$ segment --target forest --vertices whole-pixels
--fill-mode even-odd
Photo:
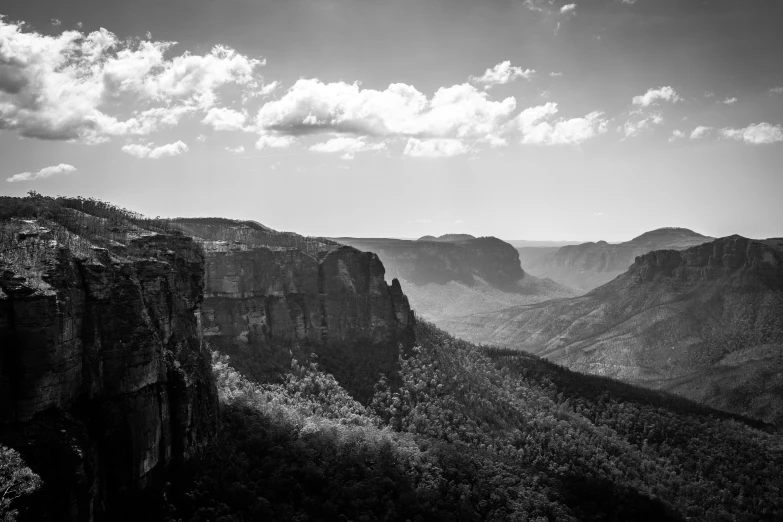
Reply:
[[[516,520],[520,521],[613,520],[666,520],[743,521],[783,519],[783,443],[771,426],[722,413],[682,399],[604,379],[582,376],[532,356],[477,346],[456,339],[420,320],[415,353],[401,360],[401,385],[394,390],[382,376],[368,405],[355,401],[332,376],[319,371],[317,364],[294,362],[283,383],[259,385],[234,370],[228,357],[215,353],[213,360],[222,405],[220,433],[203,455],[188,464],[154,509],[166,521],[318,520]]]

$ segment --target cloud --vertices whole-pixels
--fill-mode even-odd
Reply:
[[[420,140],[416,138],[410,138],[408,141],[404,150],[404,155],[412,157],[434,158],[445,157],[451,157],[464,154],[468,152],[467,148],[460,140],[452,139],[434,139]]]
[[[655,113],[634,121],[630,120],[623,125],[619,130],[624,133],[626,138],[639,136],[644,130],[650,129],[654,126],[662,124],[664,120],[661,114]],[[633,114],[639,114],[638,113],[631,113]]]
[[[643,95],[633,97],[632,101],[634,105],[638,105],[643,107],[647,107],[655,103],[660,100],[669,101],[675,103],[682,100],[673,88],[669,86],[657,88],[651,88]]]
[[[727,98],[720,102],[727,105],[730,105],[735,103],[739,100],[735,97],[730,97],[732,98]]]
[[[50,25],[54,27],[58,27],[62,24],[61,20],[60,20],[56,18],[52,18],[50,21]]]
[[[690,133],[690,139],[698,139],[706,137],[712,129],[711,127],[703,126],[698,126]]]
[[[62,163],[58,165],[46,167],[34,173],[32,172],[25,172],[17,174],[5,180],[12,183],[16,182],[29,181],[47,178],[57,174],[71,173],[77,170],[74,166]]]
[[[725,128],[720,131],[722,136],[726,138],[744,142],[744,143],[757,145],[764,144],[769,144],[783,141],[783,126],[779,125],[773,125],[763,122],[758,124],[752,124],[744,128],[737,129],[731,128]]]
[[[229,152],[236,154],[240,154],[244,152],[245,150],[244,146],[240,145],[241,146],[233,147],[225,147],[225,149]]]
[[[295,137],[307,134],[322,133],[350,134],[364,136],[389,137],[444,138],[466,140],[480,140],[498,134],[509,120],[516,107],[516,101],[512,96],[499,101],[492,101],[486,93],[469,84],[463,84],[438,89],[430,99],[413,87],[402,83],[392,84],[386,90],[361,89],[358,83],[348,84],[343,82],[323,83],[316,79],[300,79],[280,99],[266,103],[258,112],[255,125],[263,132]]]
[[[679,130],[680,129],[674,129],[671,136],[669,139],[670,142],[676,141],[677,139],[681,139],[685,137],[685,133],[684,132]]]
[[[347,160],[354,159],[356,153],[366,151],[376,151],[386,149],[386,144],[382,142],[375,144],[368,144],[363,137],[356,138],[350,137],[337,137],[321,143],[318,143],[310,147],[310,151],[329,153],[343,153],[342,158]]]
[[[217,131],[244,130],[244,126],[247,115],[246,113],[237,111],[227,108],[212,107],[207,113],[202,123],[212,126]]]
[[[477,83],[484,84],[485,91],[496,85],[501,85],[509,83],[518,78],[523,78],[527,80],[531,79],[535,74],[535,70],[529,69],[523,69],[517,66],[511,66],[511,62],[507,60],[499,63],[492,68],[488,68],[482,76],[478,77],[474,76],[470,76],[470,81]]]
[[[188,151],[189,147],[181,140],[176,142],[156,147],[151,144],[130,144],[122,147],[122,151],[139,158],[158,159],[163,157],[172,156],[176,156]]]
[[[562,77],[563,75],[563,73],[561,72],[550,72],[549,75],[551,77]]]
[[[277,148],[285,148],[290,146],[295,140],[295,138],[291,136],[267,135],[262,135],[257,141],[255,145],[256,149],[262,149],[266,147]]]
[[[562,6],[560,9],[560,13],[562,14],[571,12],[575,12],[577,5],[574,3],[570,3],[572,4],[567,4]]]
[[[242,90],[253,90],[258,87],[257,68],[265,63],[261,60],[250,58],[224,46],[216,46],[208,53],[201,55],[186,53],[169,58],[163,56],[174,46],[174,42],[142,40],[121,40],[105,29],[87,33],[69,30],[53,37],[26,30],[22,24],[9,23],[0,18],[0,129],[13,130],[26,137],[56,140],[80,140],[90,143],[105,141],[112,136],[148,134],[190,112],[207,111],[219,102],[218,91],[231,84]]]
[[[603,113],[596,111],[580,118],[562,119],[551,121],[553,116],[558,112],[556,103],[550,102],[544,105],[525,109],[515,119],[516,124],[522,132],[523,136],[520,143],[538,145],[576,145],[606,132],[608,122],[603,117]]]
[[[769,90],[769,93],[772,94],[783,95],[783,87],[774,87]]]

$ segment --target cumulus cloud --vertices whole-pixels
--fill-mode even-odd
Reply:
[[[625,123],[619,130],[624,133],[626,138],[639,136],[644,130],[650,129],[654,126],[661,125],[664,120],[661,114],[655,113],[639,119],[632,119]],[[636,115],[640,113],[632,113]]]
[[[570,3],[572,4],[567,4],[562,6],[560,9],[560,13],[564,14],[565,13],[573,12],[576,10],[576,6],[577,7],[575,3]]]
[[[606,132],[608,123],[601,112],[596,111],[579,118],[553,120],[554,115],[558,112],[557,103],[550,102],[544,105],[525,109],[515,119],[516,124],[523,135],[520,143],[538,145],[576,145]]]
[[[150,134],[162,124],[170,124],[189,112],[209,110],[218,103],[220,89],[228,85],[251,90],[258,87],[256,70],[265,62],[245,56],[227,47],[217,46],[204,55],[186,53],[170,58],[163,57],[176,43],[145,40],[139,41],[123,41],[104,28],[87,34],[70,30],[52,37],[27,30],[22,24],[9,23],[0,17],[0,128],[13,130],[26,137],[57,140],[81,140],[91,143],[105,141],[109,136]],[[134,112],[122,114],[122,107],[138,107]]]
[[[657,88],[651,88],[643,95],[635,96],[632,100],[633,104],[643,107],[647,107],[659,101],[669,101],[673,103],[680,101],[681,99],[674,89],[668,86]]]
[[[562,77],[563,75],[563,73],[561,72],[550,72],[549,75],[551,77]]]
[[[310,147],[310,151],[329,153],[342,153],[342,159],[353,159],[357,152],[382,150],[386,148],[386,144],[382,142],[373,144],[367,143],[363,137],[356,138],[352,137],[337,137],[321,143],[318,143]]]
[[[244,152],[245,150],[244,146],[240,145],[241,146],[233,147],[226,147],[226,151],[236,154],[240,154]]]
[[[438,138],[422,140],[415,138],[409,138],[404,151],[405,156],[428,158],[451,157],[467,153],[468,149],[462,141],[455,139]]]
[[[677,139],[681,139],[685,137],[685,133],[678,129],[674,129],[671,136],[669,139],[670,142],[676,141]]]
[[[511,65],[509,60],[496,64],[493,68],[488,68],[482,76],[478,77],[474,76],[470,76],[470,81],[477,83],[483,84],[486,91],[496,85],[508,84],[518,78],[531,79],[535,74],[535,70],[529,69],[523,69],[520,67]]]
[[[74,166],[62,163],[58,165],[46,167],[36,172],[25,172],[14,175],[6,180],[8,182],[16,182],[29,181],[46,178],[50,177],[57,174],[71,173],[77,170]]]
[[[703,126],[698,126],[690,133],[690,139],[698,139],[706,137],[712,129],[711,127]]]
[[[735,103],[739,100],[735,97],[731,97],[723,100],[721,103],[728,105],[730,105]]]
[[[757,124],[752,124],[744,128],[725,128],[720,131],[722,136],[726,138],[744,142],[744,143],[757,145],[764,144],[769,144],[783,141],[783,126],[779,125],[772,125],[765,122]]]
[[[163,157],[176,156],[188,151],[189,147],[181,140],[176,142],[156,147],[151,144],[129,144],[122,147],[122,151],[139,158],[158,159]]]
[[[295,140],[295,138],[291,136],[281,135],[273,135],[262,135],[257,141],[255,145],[256,149],[262,149],[267,147],[274,148],[285,148],[290,146]]]
[[[201,122],[211,126],[218,131],[244,130],[244,126],[247,115],[246,113],[233,110],[228,108],[220,107],[212,107]]]
[[[334,133],[381,137],[414,137],[422,139],[439,138],[478,140],[497,134],[510,119],[516,107],[516,101],[512,96],[500,101],[489,100],[488,94],[469,84],[463,84],[438,89],[430,100],[414,87],[402,83],[392,84],[386,90],[361,89],[358,83],[350,84],[342,82],[324,83],[316,79],[300,79],[280,99],[266,103],[259,111],[256,118],[256,126],[263,132],[294,137],[314,133]]]

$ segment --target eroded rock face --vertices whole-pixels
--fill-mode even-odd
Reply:
[[[208,353],[202,341],[200,322],[205,260],[201,248],[190,238],[178,235],[140,237],[130,243],[127,256],[92,247],[79,254],[44,237],[21,238],[17,247],[38,252],[22,263],[0,263],[0,431],[4,443],[20,449],[46,482],[46,498],[52,503],[47,514],[53,520],[108,520],[119,503],[155,485],[170,464],[186,459],[206,443],[216,424],[217,400]]]
[[[342,247],[321,255],[319,259],[291,249],[282,250],[259,247],[250,250],[208,253],[204,315],[204,333],[214,347],[233,355],[235,361],[251,361],[243,369],[259,380],[274,379],[275,375],[286,371],[292,358],[315,353],[325,370],[330,371],[349,389],[360,397],[367,394],[366,386],[356,384],[377,378],[379,372],[388,372],[394,366],[401,351],[412,346],[414,318],[408,302],[398,282],[386,283],[384,266],[375,254],[362,252],[350,247]],[[366,375],[358,376],[358,365]]]

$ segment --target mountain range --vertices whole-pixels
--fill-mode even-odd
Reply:
[[[551,279],[563,285],[573,288],[576,292],[583,293],[610,281],[627,270],[637,256],[656,250],[667,249],[680,250],[710,241],[714,239],[683,228],[672,228],[659,229],[647,232],[626,242],[613,244],[602,241],[563,246],[558,248],[553,246],[535,247],[530,246],[518,248],[522,267],[528,272],[538,277]]]
[[[719,408],[775,422],[783,421],[783,239],[753,240],[738,236],[729,236],[681,250],[656,250],[637,257],[631,266],[618,277],[582,296],[449,319],[442,324],[448,331],[471,341],[522,350],[539,355],[578,371],[611,377],[652,388],[670,391]],[[702,240],[685,233],[684,242]]]
[[[440,237],[426,236],[414,241],[384,238],[332,238],[337,242],[377,254],[385,267],[387,278],[398,278],[417,315],[438,325],[447,318],[482,312],[502,310],[511,306],[535,303],[550,299],[575,295],[574,291],[551,280],[539,278],[526,273],[520,265],[518,252],[508,243],[493,237],[477,238],[467,234],[449,234]]]

